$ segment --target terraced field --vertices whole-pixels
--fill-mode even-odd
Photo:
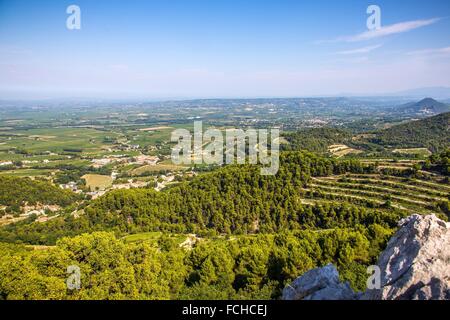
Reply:
[[[348,174],[346,175],[313,178],[307,188],[304,189],[305,193],[305,204],[315,203],[314,202],[332,201],[349,202],[358,205],[369,207],[387,208],[395,208],[402,211],[428,214],[433,213],[437,214],[441,212],[437,208],[436,204],[448,200],[450,196],[450,185],[446,182],[442,176],[434,176],[429,180],[406,178],[376,174],[368,175]]]
[[[368,164],[372,164],[376,165],[380,169],[392,169],[405,170],[410,169],[416,164],[420,162],[421,161],[415,160],[399,160],[395,161],[391,159],[380,159],[378,160],[359,160],[363,163]]]

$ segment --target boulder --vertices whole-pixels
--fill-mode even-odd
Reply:
[[[283,291],[282,296],[282,300],[340,300],[353,299],[356,295],[347,283],[340,283],[339,276],[337,269],[331,264],[324,267],[313,269],[307,272],[302,276],[296,279],[292,284],[287,286]]]
[[[443,221],[432,215],[426,216],[414,215],[400,221],[400,228],[388,243],[387,247],[380,256],[377,264],[381,271],[381,288],[367,291],[362,298],[373,300],[409,300],[413,299],[428,300],[436,299],[441,300],[450,298],[450,224]]]
[[[282,299],[287,300],[350,300],[354,299],[363,300],[450,300],[450,224],[443,221],[432,215],[427,216],[413,215],[400,221],[398,230],[388,243],[386,248],[380,256],[377,265],[380,269],[380,288],[368,290],[363,293],[354,293],[349,284],[340,282],[338,272],[332,264],[308,271],[283,290]]]

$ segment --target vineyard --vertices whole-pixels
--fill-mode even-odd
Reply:
[[[378,174],[346,174],[344,175],[312,178],[311,183],[304,189],[306,198],[305,203],[317,203],[329,201],[338,201],[347,202],[367,207],[386,209],[394,208],[406,212],[413,212],[425,214],[440,214],[439,204],[449,199],[450,193],[450,186],[443,176],[436,175],[429,179],[406,178],[388,175]]]

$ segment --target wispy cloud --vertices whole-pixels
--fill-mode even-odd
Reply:
[[[450,45],[449,47],[439,48],[433,48],[425,49],[414,51],[409,52],[408,54],[411,55],[432,55],[436,54],[441,55],[439,54],[445,55],[450,54]]]
[[[403,33],[416,29],[434,24],[438,22],[442,18],[433,18],[431,19],[410,21],[402,22],[386,26],[384,26],[379,29],[366,31],[355,35],[347,36],[340,37],[333,40],[318,41],[317,43],[322,43],[345,42],[356,42],[365,41],[385,37],[391,35]]]
[[[382,45],[380,44],[378,45],[368,46],[366,47],[349,50],[344,51],[340,51],[336,52],[336,54],[343,55],[350,55],[357,54],[368,53],[372,51],[381,47]]]

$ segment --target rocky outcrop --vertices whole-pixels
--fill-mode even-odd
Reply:
[[[378,265],[381,271],[381,288],[367,291],[362,298],[369,299],[381,299],[385,300],[400,299],[450,299],[450,224],[439,219],[433,215],[427,216],[414,215],[399,222],[400,228],[391,239],[379,258]]]
[[[302,276],[296,279],[292,284],[287,286],[283,291],[282,296],[284,300],[353,300],[356,295],[350,287],[348,283],[340,283],[339,276],[337,269],[331,264],[324,267],[311,270],[307,272]]]
[[[282,299],[289,300],[309,299],[318,300],[346,300],[353,299],[376,300],[408,300],[412,299],[425,300],[437,300],[450,299],[450,224],[439,219],[433,215],[427,216],[414,215],[399,222],[400,228],[390,240],[386,248],[380,256],[377,265],[380,271],[380,287],[358,294],[353,292],[347,283],[339,283],[339,275],[334,266],[330,265],[308,271],[283,290]]]

